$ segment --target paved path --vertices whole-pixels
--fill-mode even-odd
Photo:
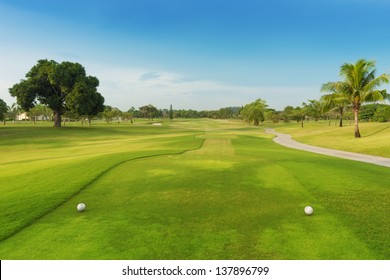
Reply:
[[[343,151],[325,148],[300,143],[292,139],[290,135],[276,132],[274,129],[266,128],[265,132],[269,134],[274,134],[278,136],[274,138],[273,137],[273,141],[281,145],[292,148],[311,152],[326,155],[348,159],[358,161],[379,165],[387,167],[390,167],[390,158],[375,156],[361,154]]]

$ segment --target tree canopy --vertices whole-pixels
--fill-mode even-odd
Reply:
[[[18,103],[22,109],[28,111],[36,105],[37,101],[53,110],[54,118],[54,126],[61,127],[61,116],[68,111],[81,116],[92,116],[104,110],[104,97],[96,90],[99,85],[99,80],[95,77],[91,76],[87,76],[84,68],[80,63],[66,62],[58,63],[53,60],[42,59],[26,74],[26,79],[22,80],[9,89],[11,96],[16,97]]]
[[[242,118],[248,122],[251,123],[253,122],[255,126],[257,126],[265,120],[264,114],[265,112],[266,107],[268,107],[265,100],[259,99],[257,99],[257,100],[249,104],[245,105],[241,111]]]
[[[5,124],[5,116],[8,111],[8,107],[6,103],[1,99],[0,100],[0,121],[3,121]]]
[[[139,110],[141,114],[144,118],[147,118],[153,120],[153,118],[157,117],[159,113],[159,110],[154,106],[150,104],[148,105],[144,105],[146,106],[139,107]]]

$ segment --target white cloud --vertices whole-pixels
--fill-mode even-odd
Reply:
[[[127,110],[133,106],[137,108],[147,104],[152,104],[159,108],[168,108],[171,104],[177,109],[211,110],[231,106],[241,106],[260,98],[265,99],[270,107],[280,110],[288,105],[297,106],[309,99],[315,99],[320,96],[318,88],[298,87],[277,87],[243,86],[233,85],[211,80],[203,80],[167,71],[119,67],[99,64],[86,61],[80,61],[86,69],[88,75],[96,76],[100,81],[99,91],[105,98],[105,104],[117,107],[123,110]],[[15,65],[9,69],[1,68],[0,73],[0,97],[9,105],[16,101],[8,94],[8,88],[22,79],[27,71],[35,64],[36,60],[31,58],[26,61],[13,64],[9,61],[7,65]]]
[[[175,73],[162,71],[152,71],[148,69],[141,69],[93,66],[88,72],[92,75],[96,75],[101,81],[99,91],[105,96],[107,104],[126,110],[132,106],[137,107],[148,104],[152,104],[160,108],[169,108],[169,104],[173,104],[175,108],[185,109],[208,110],[231,106],[241,106],[260,98],[265,99],[271,108],[282,109],[288,105],[296,106],[309,99],[315,99],[319,97],[319,92],[317,88],[299,87],[255,87],[230,85],[216,81],[208,80],[198,80]]]

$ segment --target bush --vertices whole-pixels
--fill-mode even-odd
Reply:
[[[373,117],[373,120],[376,121],[381,122],[385,122],[390,121],[390,106],[388,105],[383,105],[378,107]]]

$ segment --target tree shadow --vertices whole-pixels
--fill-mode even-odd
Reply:
[[[387,125],[389,126],[379,129],[379,130],[367,135],[364,136],[367,137],[372,136],[381,132],[385,130],[390,128],[390,125]]]

